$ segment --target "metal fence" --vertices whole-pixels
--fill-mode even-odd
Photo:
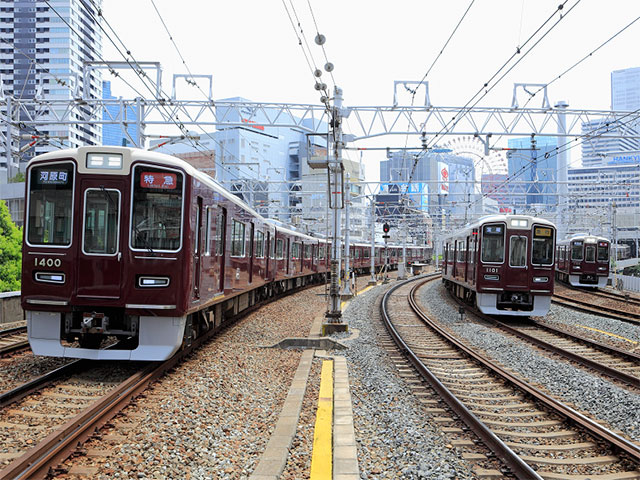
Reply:
[[[619,274],[613,277],[614,280],[613,287],[621,291],[627,291],[640,292],[640,277],[631,276],[627,275],[621,275]]]

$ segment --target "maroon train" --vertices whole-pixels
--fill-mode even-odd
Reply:
[[[609,275],[610,242],[607,238],[583,234],[578,234],[557,242],[556,263],[556,275],[558,279],[573,286],[597,288],[606,286]]]
[[[500,315],[539,316],[548,313],[554,284],[554,259],[556,228],[552,223],[541,218],[519,215],[491,215],[483,218],[446,238],[444,248],[443,282],[454,294],[472,304],[485,314]]]
[[[98,359],[159,360],[169,358],[181,345],[204,329],[219,328],[224,319],[280,292],[325,279],[330,244],[265,219],[206,175],[181,160],[166,155],[123,147],[82,147],[78,149],[48,153],[34,158],[27,167],[25,222],[22,280],[22,305],[27,315],[29,343],[35,355]],[[351,246],[352,268],[365,271],[370,267],[369,247],[362,245]],[[124,340],[122,348],[108,349],[98,348],[108,335]],[[411,247],[412,260],[425,259],[426,249]],[[383,247],[376,247],[376,266],[383,264]],[[401,248],[393,247],[392,267],[401,256]]]

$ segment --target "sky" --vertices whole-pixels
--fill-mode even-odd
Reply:
[[[298,36],[308,43],[315,64],[321,68],[326,61],[323,50],[313,42],[318,31],[327,37],[324,47],[328,60],[334,64],[333,78],[325,72],[321,79],[331,87],[335,84],[343,89],[345,106],[387,106],[392,104],[394,80],[421,80],[433,64],[427,78],[431,103],[437,106],[462,107],[564,0],[450,0],[446,2],[429,0],[341,0],[254,0],[236,1],[200,0],[103,0],[103,15],[137,61],[160,61],[163,68],[163,86],[170,93],[172,75],[187,73],[213,75],[213,99],[239,96],[258,102],[320,104],[320,95],[314,88],[314,78],[298,40]],[[511,105],[514,83],[547,83],[604,42],[640,15],[640,2],[636,0],[568,0],[563,7],[564,18],[479,105],[505,108]],[[610,73],[614,70],[640,66],[640,24],[639,20],[610,43],[548,88],[551,105],[563,99],[576,109],[610,109]],[[365,159],[368,179],[376,179],[381,152],[370,152]],[[178,91],[178,99],[202,99],[202,94],[196,88],[181,84]],[[103,38],[105,60],[123,60],[110,41]],[[117,96],[132,97],[127,87],[114,80],[113,93]],[[154,3],[184,59],[184,64],[154,8]],[[384,138],[375,140],[377,145],[399,144],[397,139]],[[468,12],[447,46],[442,49],[468,7]],[[301,24],[303,34],[292,26],[290,18]],[[410,104],[410,94],[405,94],[400,103]],[[410,138],[407,144],[419,146],[418,138]],[[572,161],[580,153],[572,152]]]

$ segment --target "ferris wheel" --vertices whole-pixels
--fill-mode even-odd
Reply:
[[[485,147],[482,141],[478,138],[470,135],[455,137],[442,146],[451,150],[454,155],[466,156],[473,159],[476,173],[476,178],[481,179],[483,175],[488,174],[492,175],[501,174],[505,174],[508,172],[507,159],[504,151],[490,151],[489,155],[485,155]]]

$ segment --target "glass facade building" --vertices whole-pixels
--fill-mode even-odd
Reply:
[[[118,146],[127,146],[131,147],[140,146],[140,141],[138,129],[135,122],[137,115],[137,107],[128,107],[124,115],[127,120],[127,126],[116,124],[103,124],[102,131],[103,145]],[[106,120],[117,118],[120,112],[120,105],[107,105],[103,114],[103,119]],[[108,100],[115,99],[111,92],[111,82],[103,81],[103,99]]]
[[[47,2],[36,0],[24,0],[8,1],[0,1],[0,71],[4,93],[21,99],[38,98],[69,101],[86,96],[97,99],[102,97],[101,72],[93,70],[85,84],[83,74],[83,62],[101,60],[102,43],[98,12],[103,1],[85,2],[81,0],[51,0]],[[24,135],[45,135],[61,137],[60,141],[71,148],[102,143],[101,129],[95,124],[57,125],[52,123],[53,113],[42,113],[33,111],[29,114],[43,121],[43,126],[13,133]],[[54,149],[48,142],[25,151],[19,160],[26,163],[32,156]],[[79,115],[92,115],[88,108],[80,106]],[[64,111],[68,105],[58,107]],[[23,140],[21,146],[29,141]]]

